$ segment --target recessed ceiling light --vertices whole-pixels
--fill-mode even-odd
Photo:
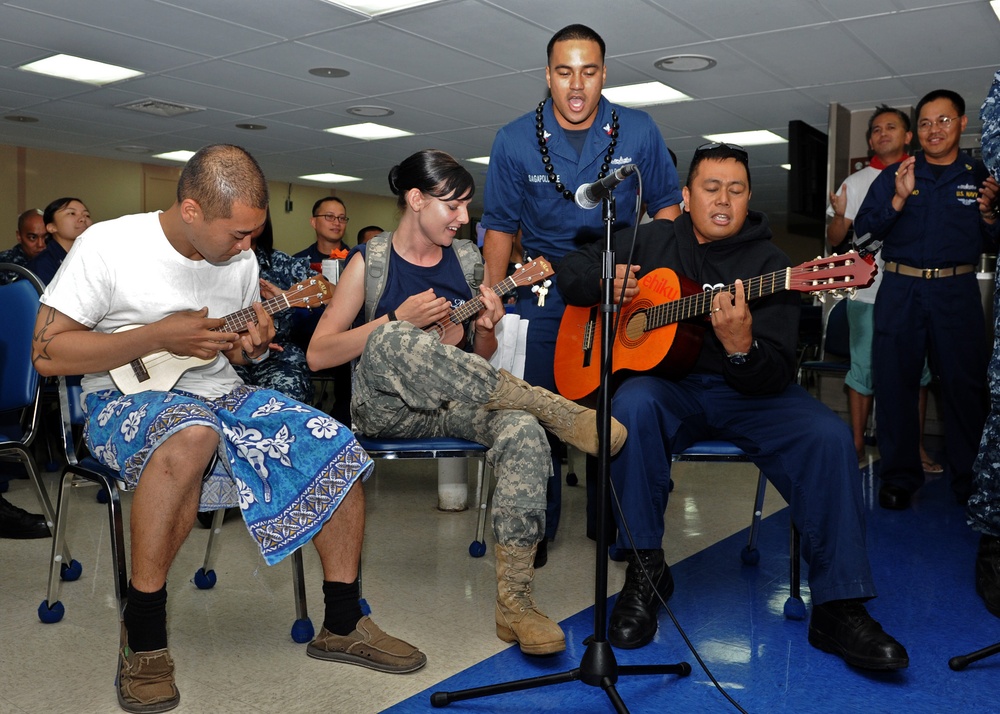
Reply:
[[[264,130],[267,128],[266,125],[251,123],[239,123],[235,125],[238,129],[249,130],[254,130],[252,131]]]
[[[781,168],[786,170],[789,171],[791,170],[791,164],[781,164],[780,166]]]
[[[787,143],[787,139],[783,138],[778,135],[766,130],[757,130],[753,131],[749,131],[707,135],[703,135],[705,139],[712,142],[727,143],[735,144],[741,146],[749,146],[782,143]]]
[[[304,180],[326,183],[338,183],[358,181],[362,180],[361,178],[331,173],[317,173],[319,174],[304,175],[297,177]]]
[[[138,145],[123,145],[114,148],[120,152],[134,154],[146,154],[150,153],[154,150],[149,147]]]
[[[328,67],[320,67],[309,69],[308,72],[313,75],[326,78],[341,78],[350,75],[349,71],[343,69]]]
[[[196,152],[187,150],[176,150],[178,151],[167,152],[154,155],[154,158],[158,158],[166,160],[182,162],[183,163],[187,162]]]
[[[35,123],[39,121],[39,119],[35,117],[24,115],[7,115],[2,118],[9,121],[20,123]]]
[[[469,162],[481,164],[485,165],[489,165],[490,160],[490,156],[482,156],[480,157],[471,158],[467,159]]]
[[[370,122],[329,128],[323,131],[353,138],[368,140],[373,140],[395,138],[412,135],[412,133]]]
[[[660,82],[649,82],[645,83],[606,88],[601,92],[610,102],[631,107],[648,106],[690,100],[690,97]]]
[[[371,105],[358,105],[347,108],[346,112],[353,115],[370,118],[392,116],[394,111],[386,107]]]
[[[693,54],[680,54],[661,58],[654,62],[654,66],[660,70],[678,72],[691,72],[709,69],[717,65],[717,61],[709,56]]]
[[[325,0],[326,2],[365,14],[369,16],[375,16],[413,7],[434,3],[439,0]]]
[[[56,77],[78,81],[98,86],[139,76],[144,73],[135,70],[105,63],[85,59],[65,54],[58,54],[37,61],[22,65],[18,69]]]
[[[146,98],[144,99],[115,105],[115,107],[144,113],[156,116],[169,118],[199,111],[203,111],[204,108],[180,104],[152,98]]]

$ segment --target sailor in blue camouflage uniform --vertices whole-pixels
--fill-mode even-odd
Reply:
[[[974,467],[975,489],[968,503],[969,524],[981,534],[976,565],[976,588],[991,613],[1000,618],[1000,327],[995,325],[993,353],[988,370],[988,380],[991,398],[991,409],[982,435],[979,452]],[[995,75],[988,95],[981,108],[982,132],[982,159],[994,178],[1000,180],[1000,69]],[[1000,284],[994,290],[993,315],[995,320],[1000,319]],[[994,198],[993,207],[994,214],[1000,213]]]

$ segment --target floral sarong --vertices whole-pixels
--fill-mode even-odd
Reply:
[[[84,434],[93,456],[120,475],[130,489],[136,487],[151,453],[177,430],[197,424],[211,427],[220,435],[219,460],[202,487],[201,510],[239,505],[249,531],[267,563],[273,565],[309,541],[320,530],[355,482],[371,474],[372,462],[346,427],[324,413],[271,390],[241,386],[221,398],[209,399],[179,391],[124,394],[114,389],[88,394],[84,403],[88,416]]]

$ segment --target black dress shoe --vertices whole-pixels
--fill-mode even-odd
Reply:
[[[544,537],[538,542],[533,566],[536,570],[543,567],[547,562],[547,546],[548,540]]]
[[[909,507],[911,502],[911,493],[904,488],[890,484],[882,484],[878,492],[879,504],[883,508],[891,510],[903,510]]]
[[[12,504],[0,495],[0,538],[19,539],[33,539],[49,537],[50,533],[44,517],[40,514],[30,513]]]
[[[975,570],[976,591],[982,598],[988,611],[995,616],[1000,617],[1000,538],[983,534],[980,539]]]
[[[634,649],[647,645],[653,638],[657,630],[657,615],[663,601],[668,600],[674,591],[674,582],[662,550],[638,550],[638,558],[635,553],[629,554],[625,585],[618,595],[610,617],[608,640],[615,648]],[[652,581],[648,580],[641,566],[644,566]]]
[[[877,621],[872,618],[860,600],[837,600],[814,606],[808,632],[809,643],[818,649],[841,656],[849,665],[870,670],[893,670],[905,668],[909,665],[908,655],[904,647],[884,631]]]

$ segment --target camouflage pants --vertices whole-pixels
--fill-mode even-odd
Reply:
[[[547,480],[552,474],[551,457],[544,430],[533,416],[518,410],[489,411],[483,407],[495,390],[499,374],[485,359],[441,343],[438,339],[406,322],[390,322],[371,333],[356,370],[351,404],[352,418],[361,432],[371,436],[413,438],[440,436],[463,438],[488,446],[487,459],[497,480],[492,512],[494,535],[499,543],[528,547],[540,540],[544,531]]]
[[[994,348],[988,371],[988,381],[991,397],[991,409],[984,428],[978,455],[973,468],[974,477],[973,492],[968,504],[969,525],[978,531],[1000,537],[1000,325],[998,325],[994,337]],[[1000,317],[1000,273],[998,273],[998,283],[995,287],[994,296],[994,318]]]

